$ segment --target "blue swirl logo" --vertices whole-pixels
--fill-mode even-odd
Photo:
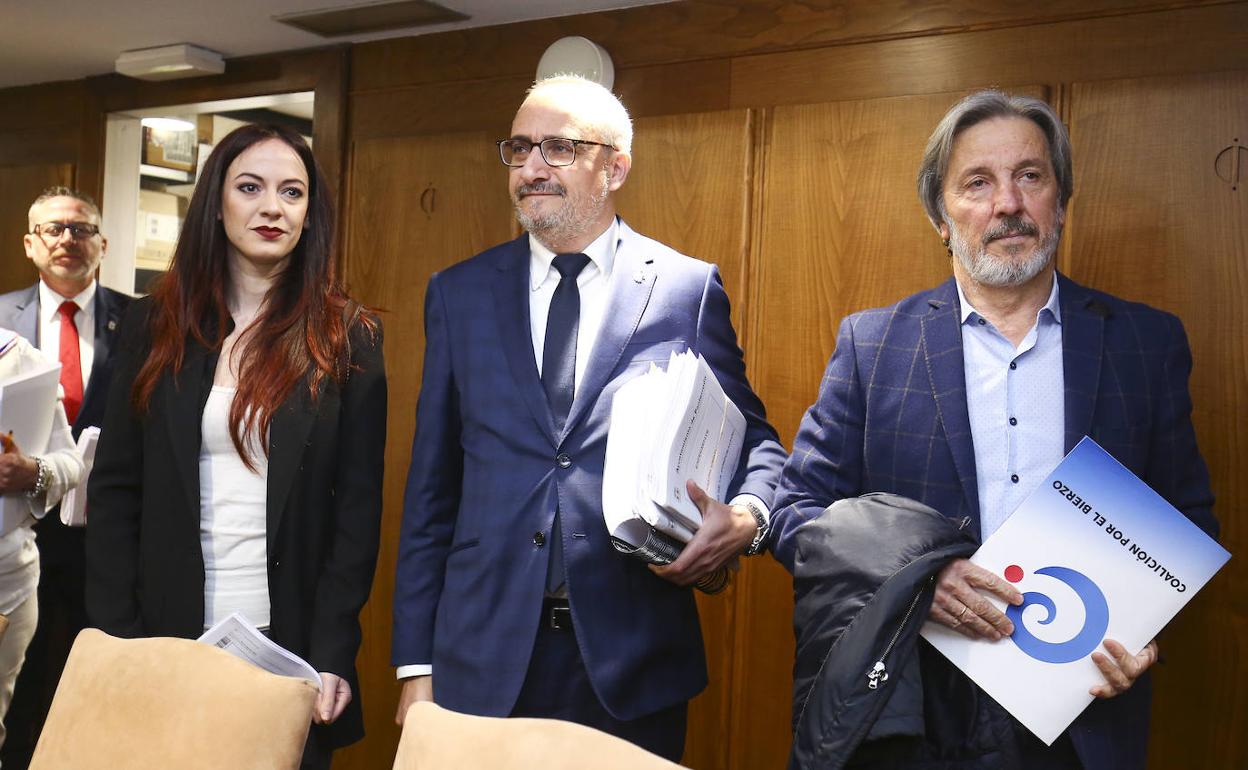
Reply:
[[[1038,605],[1046,609],[1046,616],[1036,622],[1046,626],[1057,618],[1057,606],[1049,596],[1038,592],[1025,592],[1021,606],[1007,605],[1006,613],[1015,627],[1011,638],[1018,648],[1031,657],[1047,663],[1064,664],[1080,660],[1093,651],[1102,641],[1108,628],[1109,616],[1108,605],[1103,593],[1093,581],[1082,573],[1066,567],[1050,566],[1035,570],[1035,574],[1048,576],[1067,584],[1082,601],[1085,611],[1084,625],[1074,637],[1064,642],[1049,642],[1036,637],[1023,625],[1023,613],[1030,605]],[[1005,570],[1005,577],[1011,582],[1018,582],[1023,576],[1023,570],[1014,564]]]

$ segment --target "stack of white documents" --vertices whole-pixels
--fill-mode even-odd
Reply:
[[[722,500],[739,462],[746,425],[744,416],[726,395],[704,358],[688,350],[671,356],[666,371],[652,364],[648,372],[622,385],[614,395],[602,484],[604,520],[616,549],[655,564],[672,563],[702,524],[701,513],[686,491],[685,480],[693,480],[714,499]]]
[[[30,456],[46,453],[51,435],[54,413],[58,403],[58,390],[61,364],[50,363],[0,382],[0,430],[9,434],[23,453]],[[0,535],[6,534],[21,524],[30,514],[28,500],[21,494],[14,493],[0,497]]]

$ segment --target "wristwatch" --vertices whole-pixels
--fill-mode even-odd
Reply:
[[[754,556],[761,552],[765,543],[768,530],[768,519],[760,507],[752,501],[746,501],[741,504],[749,511],[756,521],[757,530],[754,538],[744,551],[744,555],[749,556]]]

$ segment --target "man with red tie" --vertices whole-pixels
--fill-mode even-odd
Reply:
[[[99,230],[100,209],[88,196],[66,187],[51,187],[38,196],[29,209],[29,227],[24,239],[25,252],[39,272],[40,280],[28,288],[0,295],[0,327],[12,329],[35,344],[47,359],[62,363],[63,402],[75,440],[85,427],[101,423],[111,374],[110,353],[130,296],[99,286],[95,275],[108,243]],[[18,682],[7,720],[8,736],[0,753],[0,763],[5,769],[26,768],[74,637],[86,624],[84,602],[84,549],[82,529],[65,527],[55,511],[36,524],[41,573],[38,591],[39,623]]]

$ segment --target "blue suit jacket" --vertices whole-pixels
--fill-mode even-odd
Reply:
[[[85,385],[83,402],[72,427],[75,438],[87,426],[99,426],[102,422],[112,370],[112,354],[122,317],[132,298],[125,294],[104,287],[96,283],[95,327],[92,371],[89,380]],[[29,287],[0,295],[0,327],[12,329],[35,345],[39,346],[39,292],[37,283]]]
[[[778,559],[792,569],[792,532],[836,500],[877,491],[893,492],[925,503],[954,519],[969,516],[978,538],[979,508],[974,450],[967,407],[959,303],[952,278],[935,289],[911,296],[892,306],[853,314],[842,322],[835,351],[827,367],[817,401],[803,419],[777,493],[772,546]],[[1216,535],[1208,473],[1195,441],[1187,382],[1192,362],[1183,326],[1175,316],[1080,286],[1059,274],[1065,392],[1065,445],[1067,452],[1087,434],[1209,534]],[[1149,683],[1145,676],[1126,695],[1092,704],[1069,729],[1085,768],[1144,768],[1149,708]]]
[[[750,492],[770,505],[784,452],[748,382],[717,269],[635,233],[622,222],[604,320],[564,429],[557,434],[536,367],[529,322],[529,242],[526,234],[432,276],[425,297],[426,351],[402,526],[394,600],[393,664],[433,663],[436,701],[454,710],[489,715],[508,715],[521,689],[536,635],[550,552],[537,541],[550,536],[556,507],[560,509],[566,577],[577,640],[593,686],[609,713],[630,720],[687,700],[704,688],[707,680],[701,634],[692,592],[655,577],[640,561],[613,551],[602,519],[601,484],[612,395],[621,384],[688,346],[704,356],[748,421],[743,456],[729,493]],[[566,469],[555,458],[571,459]]]

